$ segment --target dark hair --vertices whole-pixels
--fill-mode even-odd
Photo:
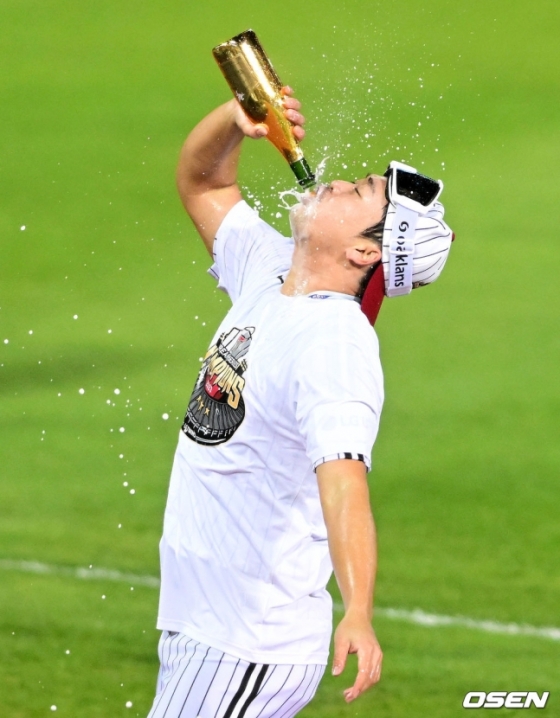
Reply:
[[[380,250],[382,250],[383,234],[388,208],[388,203],[383,210],[382,216],[379,222],[361,232],[359,236],[372,240],[376,243]],[[361,280],[357,294],[357,298],[362,298],[368,283],[373,274],[382,260],[380,260],[367,269]]]
[[[360,236],[367,238],[376,242],[381,250],[382,246],[383,234],[388,208],[388,204],[387,203],[383,209],[382,217],[378,223],[366,229],[360,233]]]

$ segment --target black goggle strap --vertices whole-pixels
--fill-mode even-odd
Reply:
[[[392,176],[393,171],[391,167],[388,167],[383,176],[388,179],[387,180],[385,187],[385,196],[388,202],[391,202],[390,195],[390,190],[389,192],[391,182],[392,180]]]
[[[409,294],[412,290],[414,243],[418,213],[396,203],[389,246],[389,278],[386,296],[391,297]]]

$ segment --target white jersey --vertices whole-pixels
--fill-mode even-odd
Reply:
[[[314,469],[322,462],[339,458],[362,459],[369,468],[371,450],[377,433],[383,398],[383,385],[376,335],[354,298],[326,291],[292,298],[279,292],[291,262],[294,242],[281,236],[242,201],[227,214],[215,238],[213,272],[234,303],[215,335],[200,370],[181,431],[173,467],[160,549],[162,577],[158,629],[178,632],[244,660],[260,663],[326,664],[332,624],[332,603],[325,586],[333,573]]]

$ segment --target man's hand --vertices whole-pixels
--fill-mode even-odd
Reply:
[[[358,673],[353,686],[344,691],[344,696],[347,703],[352,701],[379,681],[381,673],[382,652],[370,622],[366,617],[357,616],[347,613],[338,626],[334,635],[334,642],[333,675],[339,675],[344,669],[346,663],[347,655],[351,653],[357,653],[358,661]]]
[[[211,256],[215,235],[223,219],[234,205],[243,198],[237,183],[237,170],[241,145],[245,136],[256,140],[269,134],[266,125],[253,123],[245,114],[235,98],[216,109],[202,120],[190,133],[182,148],[177,173],[177,185],[182,202]],[[285,116],[293,124],[292,131],[297,141],[301,141],[305,135],[303,127],[305,120],[299,111],[301,103],[292,96],[293,90],[285,86],[282,90]]]
[[[282,87],[283,103],[285,108],[284,115],[293,125],[292,131],[295,137],[298,142],[302,141],[305,135],[305,131],[303,127],[305,120],[304,116],[299,112],[301,104],[296,98],[292,97],[293,93],[293,89],[288,86]],[[254,139],[259,139],[268,135],[268,128],[264,123],[256,124],[249,119],[236,99],[231,99],[231,106],[234,113],[235,122],[237,126],[245,136]]]

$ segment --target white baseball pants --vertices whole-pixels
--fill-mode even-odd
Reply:
[[[163,631],[158,648],[160,663],[156,696],[148,718],[292,718],[312,699],[325,670],[325,665],[272,665],[251,663],[234,657],[189,638],[186,634]]]

